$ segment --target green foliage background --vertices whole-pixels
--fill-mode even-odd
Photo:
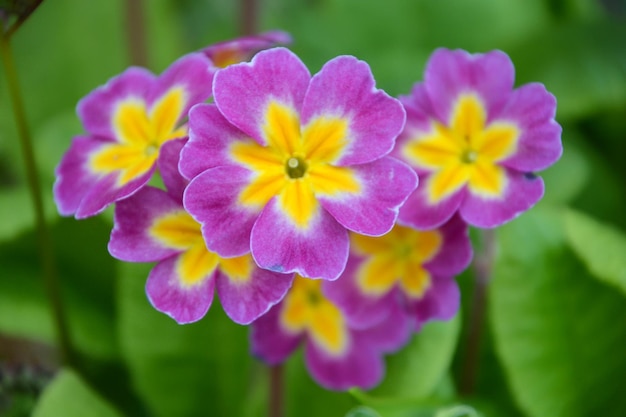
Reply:
[[[286,366],[286,411],[288,416],[391,416],[616,417],[626,415],[626,115],[626,5],[620,0],[260,0],[260,30],[281,29],[291,32],[295,41],[292,48],[314,72],[335,55],[352,54],[370,63],[379,87],[393,95],[409,93],[413,83],[419,81],[428,56],[436,47],[463,48],[473,53],[502,48],[516,64],[517,84],[540,81],[557,97],[564,149],[562,160],[544,173],[547,195],[534,209],[497,231],[497,252],[493,279],[489,287],[476,384],[471,395],[461,395],[457,387],[464,363],[473,279],[471,270],[458,277],[463,291],[463,312],[450,323],[431,323],[401,352],[388,358],[388,378],[372,392],[333,393],[321,389],[310,379],[298,354]],[[0,85],[0,372],[0,414],[13,416],[112,416],[265,416],[268,385],[266,368],[248,355],[247,329],[230,322],[216,304],[203,321],[181,327],[149,305],[143,290],[149,265],[124,265],[109,257],[106,247],[111,226],[111,210],[101,217],[78,222],[57,216],[51,194],[55,165],[81,127],[74,110],[77,100],[129,66],[123,1],[46,0],[12,39],[29,121],[33,131],[41,180],[45,186],[46,213],[52,229],[72,338],[79,355],[79,370],[62,370],[52,377],[37,371],[54,365],[54,333],[40,275],[32,214],[4,73]],[[150,68],[158,73],[180,55],[238,34],[238,2],[191,0],[146,0]],[[22,387],[43,378],[48,384],[39,397]],[[9,377],[17,362],[26,364],[19,377]]]

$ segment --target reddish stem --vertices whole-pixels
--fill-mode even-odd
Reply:
[[[283,368],[283,364],[277,364],[279,365],[269,366],[269,373],[270,382],[269,391],[269,417],[283,417],[284,413],[283,407],[284,395]]]
[[[485,317],[487,298],[487,291],[489,283],[491,279],[495,254],[495,246],[496,242],[494,230],[490,229],[484,229],[481,234],[482,238],[482,246],[480,251],[476,255],[473,261],[473,267],[475,283],[473,294],[470,314],[467,326],[467,334],[465,346],[465,355],[459,383],[459,392],[463,395],[470,395],[474,393],[479,369],[479,363],[480,349],[483,332]]]
[[[148,66],[148,59],[146,39],[145,20],[145,10],[143,0],[126,0],[126,29],[129,51],[128,50],[131,64],[146,67]]]
[[[240,7],[240,33],[243,35],[252,35],[257,33],[258,29],[258,5],[257,0],[241,0]]]

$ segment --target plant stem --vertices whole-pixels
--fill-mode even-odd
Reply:
[[[148,67],[148,57],[146,40],[145,19],[145,10],[143,0],[126,0],[126,33],[129,49],[130,64],[144,67]]]
[[[278,365],[270,366],[269,371],[270,384],[269,389],[269,417],[281,417],[284,415],[283,406],[284,396],[283,365],[279,363]]]
[[[252,35],[258,33],[258,7],[257,0],[241,0],[240,5],[240,16],[241,20],[240,25],[240,33],[243,35]]]
[[[9,94],[13,109],[15,121],[21,146],[26,175],[34,211],[42,269],[42,273],[46,294],[50,304],[53,322],[57,334],[58,344],[62,362],[72,367],[74,359],[65,315],[60,293],[60,288],[57,274],[53,249],[50,233],[46,223],[40,183],[39,182],[31,136],[29,131],[19,87],[18,78],[8,35],[0,35],[0,51],[7,80]]]
[[[467,333],[465,347],[465,355],[459,383],[459,392],[463,395],[470,395],[474,393],[476,384],[479,367],[480,346],[482,338],[485,319],[487,296],[487,289],[491,279],[495,254],[495,248],[496,244],[495,233],[493,229],[483,229],[481,234],[482,240],[481,245],[481,249],[475,256],[472,264],[474,273],[475,282],[470,313],[467,326]]]

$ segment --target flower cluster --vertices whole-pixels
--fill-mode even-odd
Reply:
[[[227,315],[238,324],[251,324],[252,353],[269,364],[281,363],[303,342],[307,365],[313,377],[328,389],[369,388],[378,384],[384,373],[384,355],[399,350],[427,321],[451,319],[459,309],[460,293],[454,278],[472,261],[468,227],[496,227],[512,219],[535,204],[544,193],[543,182],[534,172],[545,168],[561,157],[560,126],[554,121],[556,101],[539,83],[513,89],[514,69],[507,55],[499,51],[475,55],[462,51],[436,50],[427,65],[424,81],[415,85],[410,95],[396,99],[376,87],[369,65],[351,56],[334,57],[313,75],[292,51],[275,45],[291,41],[283,31],[220,43],[178,59],[159,77],[141,68],[130,68],[78,102],[78,114],[87,133],[76,137],[58,167],[54,193],[60,214],[82,218],[93,216],[115,203],[114,224],[108,249],[115,258],[131,262],[157,262],[147,278],[146,293],[153,306],[182,324],[200,320],[211,306],[215,290]],[[158,171],[164,188],[147,185]]]

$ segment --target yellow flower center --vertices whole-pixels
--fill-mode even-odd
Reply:
[[[453,109],[451,118],[447,126],[435,121],[431,123],[431,129],[427,132],[415,132],[414,136],[405,144],[402,150],[403,156],[415,166],[432,173],[425,185],[429,203],[435,204],[453,194],[467,184],[472,193],[488,198],[502,198],[507,179],[503,168],[497,163],[516,153],[520,132],[514,124],[503,121],[493,121],[488,124],[485,107],[477,96],[472,94],[463,94],[458,99]]]
[[[92,172],[102,175],[118,173],[117,186],[120,187],[142,175],[151,169],[158,157],[161,145],[169,140],[186,136],[186,127],[177,128],[177,123],[185,104],[185,94],[183,88],[173,88],[168,92],[148,111],[143,101],[135,99],[128,99],[121,102],[117,105],[113,118],[113,128],[117,142],[105,146],[91,156],[89,163]]]
[[[179,278],[179,284],[185,287],[192,287],[200,284],[218,268],[232,281],[244,283],[250,280],[254,265],[250,254],[233,258],[222,258],[207,249],[201,233],[201,226],[186,211],[182,210],[168,214],[158,218],[154,221],[149,230],[150,236],[164,246],[181,251],[182,253],[177,262],[176,271]]]
[[[316,196],[339,197],[345,193],[358,193],[362,190],[359,180],[350,168],[333,165],[342,155],[348,144],[348,120],[338,117],[319,116],[301,128],[298,114],[293,109],[273,100],[266,108],[263,130],[267,145],[262,146],[251,140],[247,142],[236,142],[231,145],[230,153],[233,160],[254,172],[254,179],[239,195],[239,204],[259,210],[266,205],[271,198],[277,196],[278,206],[297,227],[307,229],[320,208]]]
[[[328,354],[341,355],[347,347],[348,341],[348,329],[344,318],[341,312],[332,302],[325,298],[321,291],[321,280],[306,279],[296,275],[293,285],[283,302],[283,306],[280,315],[280,321],[283,328],[292,333],[297,334],[305,332],[311,337],[316,345],[324,349]]]
[[[396,225],[389,233],[380,237],[372,237],[354,234],[351,235],[352,247],[356,253],[366,258],[357,271],[357,285],[362,292],[369,295],[380,297],[388,293],[394,286],[398,285],[408,297],[415,299],[421,298],[431,284],[431,274],[422,266],[438,254],[443,244],[443,238],[439,231],[420,231]]]

